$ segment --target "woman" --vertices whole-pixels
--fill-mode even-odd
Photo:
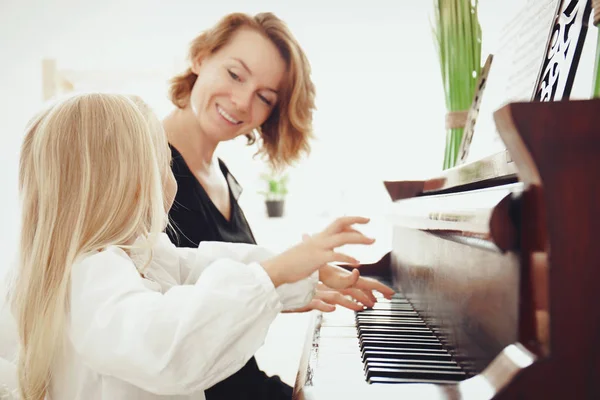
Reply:
[[[309,150],[315,91],[310,75],[310,66],[301,48],[282,21],[269,12],[253,16],[231,13],[191,42],[189,57],[191,65],[188,70],[171,80],[170,97],[176,108],[162,121],[173,153],[173,169],[179,188],[170,216],[174,229],[170,234],[171,240],[179,247],[197,247],[201,241],[215,241],[255,243],[255,238],[237,201],[242,189],[225,164],[214,156],[218,144],[245,134],[252,143],[255,139],[255,131],[260,135],[260,150],[275,168],[292,163]],[[293,390],[276,377],[267,377],[252,358],[242,370],[205,392],[208,399],[290,399]],[[372,306],[375,300],[371,290],[378,290],[388,296],[394,294],[392,290],[379,283],[333,267],[322,268],[320,279],[325,274],[345,276],[356,281],[353,288],[340,292],[323,287],[309,306],[300,311],[315,309],[332,312],[335,303],[353,309],[362,309],[363,305]],[[349,294],[362,304],[347,299],[343,294]]]

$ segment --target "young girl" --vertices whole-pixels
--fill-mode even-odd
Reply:
[[[336,220],[322,232],[305,238],[300,244],[276,256],[254,245],[204,242],[196,249],[176,249],[162,232],[177,188],[170,167],[170,150],[159,124],[150,123],[131,99],[122,95],[87,94],[70,97],[46,108],[28,126],[20,160],[20,188],[22,200],[22,227],[18,276],[12,296],[20,341],[18,369],[20,391],[23,399],[114,399],[204,399],[204,389],[234,373],[249,360],[264,340],[270,323],[281,310],[298,308],[308,303],[314,292],[319,268],[330,262],[359,263],[334,249],[345,244],[369,244],[373,241],[352,228],[352,224],[368,222],[365,218],[347,217]]]

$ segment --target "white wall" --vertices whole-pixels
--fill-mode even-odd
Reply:
[[[380,183],[382,179],[426,176],[438,171],[442,161],[444,105],[437,60],[432,41],[428,1],[388,0],[318,0],[289,1],[263,0],[224,0],[211,2],[174,0],[0,0],[0,166],[0,181],[4,187],[0,213],[0,272],[17,242],[18,230],[17,172],[18,155],[24,124],[41,102],[41,58],[57,58],[60,67],[79,69],[171,70],[183,60],[188,41],[224,14],[235,11],[251,12],[273,11],[286,21],[308,54],[318,92],[314,127],[317,138],[311,157],[292,172],[289,212],[330,214],[347,212],[388,201]],[[250,150],[235,142],[223,148],[223,155],[246,189],[244,201],[248,213],[262,213],[256,191],[257,163],[252,163]],[[484,31],[484,54],[490,51],[504,16],[523,0],[502,1],[482,0],[480,4]],[[163,82],[156,82],[154,86],[140,88],[140,93],[163,115],[168,109]]]

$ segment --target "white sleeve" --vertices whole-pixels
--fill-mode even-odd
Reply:
[[[270,279],[262,267],[255,263],[247,265],[231,260],[218,260],[203,269],[202,277],[193,285],[174,286],[164,294],[147,288],[132,262],[122,250],[110,247],[109,250],[89,256],[73,266],[71,278],[71,305],[69,335],[75,349],[86,364],[99,373],[115,377],[150,392],[163,395],[189,394],[208,388],[239,370],[252,357],[263,342],[269,326],[281,309],[282,305]]]
[[[265,247],[256,245],[240,243],[210,242],[211,241],[201,242],[198,248],[177,248],[165,235],[159,239],[160,252],[155,252],[162,257],[166,257],[166,253],[178,252],[180,269],[177,273],[181,284],[195,284],[198,280],[206,267],[216,260],[221,259],[230,259],[244,264],[259,263],[273,257],[275,253]],[[285,311],[297,309],[306,305],[313,299],[318,279],[318,272],[314,272],[310,277],[294,283],[281,285],[276,290]]]

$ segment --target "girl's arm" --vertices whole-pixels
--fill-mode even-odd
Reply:
[[[148,281],[143,280],[126,254],[116,247],[90,256],[73,266],[71,288],[70,340],[86,364],[99,373],[115,377],[153,393],[166,395],[189,394],[208,388],[239,370],[254,354],[262,344],[270,324],[283,306],[271,280],[260,264],[252,263],[247,265],[237,261],[225,259],[214,261],[203,268],[202,278],[192,285],[174,286],[164,294],[147,288]],[[307,286],[305,296],[310,299],[310,290]]]
[[[169,239],[165,233],[159,237],[155,247],[155,256],[164,259],[160,264],[164,266],[176,264],[172,262],[165,262],[171,259],[178,259],[179,268],[169,271],[170,275],[175,277],[176,284],[195,284],[198,280],[206,267],[212,264],[217,259],[230,259],[244,264],[259,263],[273,257],[275,253],[262,246],[239,243],[209,242],[201,242],[198,248],[177,248]],[[318,273],[314,272],[309,278],[290,284],[285,284],[277,287],[276,290],[283,305],[283,311],[293,310],[304,306],[310,302],[318,281]]]

